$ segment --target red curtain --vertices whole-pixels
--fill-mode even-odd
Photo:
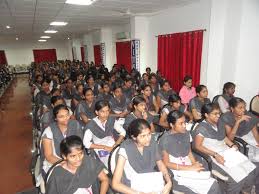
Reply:
[[[0,53],[0,67],[5,64],[7,64],[7,59],[6,58],[5,51],[1,50]]]
[[[101,64],[101,46],[99,45],[94,45],[94,53],[95,65],[98,66]]]
[[[81,55],[82,61],[85,61],[85,58],[84,47],[81,47]]]
[[[193,79],[193,86],[197,86],[200,82],[200,71],[202,51],[203,35],[203,29],[198,31],[186,32],[182,33],[178,33],[167,35],[162,35],[158,36],[158,69],[165,78],[168,79],[173,89],[178,92],[183,84],[183,79],[185,75],[190,75]]]
[[[41,49],[39,50],[33,50],[34,60],[36,63],[47,62],[55,62],[57,61],[56,50],[57,49]]]
[[[131,41],[127,41],[125,42],[116,42],[116,52],[117,62],[118,66],[124,65],[127,71],[130,72],[132,68],[131,53]]]

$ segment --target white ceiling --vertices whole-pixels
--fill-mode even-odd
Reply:
[[[98,0],[90,6],[82,6],[65,4],[65,0],[0,0],[0,36],[18,36],[19,38],[28,37],[38,38],[42,35],[46,35],[43,32],[48,29],[55,29],[59,31],[56,35],[50,35],[55,38],[65,38],[69,36],[81,34],[91,30],[100,28],[101,26],[110,25],[117,25],[129,23],[130,14],[124,14],[129,9],[132,14],[151,14],[173,6],[181,6],[192,2],[196,0]],[[63,27],[50,27],[49,23],[55,21],[61,21],[68,22],[68,25]],[[11,29],[6,29],[6,25],[10,25]]]

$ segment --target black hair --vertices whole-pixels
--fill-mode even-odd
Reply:
[[[52,96],[56,91],[60,91],[61,90],[57,88],[53,88],[50,93],[51,93]]]
[[[181,112],[177,110],[174,110],[170,112],[169,113],[167,117],[167,121],[169,124],[173,124],[174,125],[177,121],[178,119],[184,116],[184,113]]]
[[[145,85],[141,85],[141,90],[145,90],[147,87],[151,87],[150,88],[152,91],[152,87],[148,84],[143,84]]]
[[[70,78],[69,78],[64,82],[67,83],[69,82],[67,81],[72,81],[72,82],[74,81]]]
[[[42,86],[44,84],[42,83],[46,83],[50,84],[50,80],[48,79],[43,79],[41,83]]]
[[[96,102],[95,105],[95,111],[98,111],[107,106],[110,108],[110,105],[108,101],[104,100],[100,100]]]
[[[200,93],[204,88],[208,88],[204,85],[198,85],[196,88],[196,93]]]
[[[169,104],[174,103],[180,101],[181,101],[181,99],[179,95],[177,94],[173,94],[169,96],[168,101]]]
[[[113,85],[112,91],[114,91],[119,88],[122,88],[121,84],[117,82]]]
[[[152,68],[148,67],[147,66],[146,71],[149,70],[151,71],[151,69]]]
[[[239,103],[243,103],[246,104],[244,100],[242,98],[236,97],[234,97],[230,99],[229,104],[230,107],[233,108],[237,107]]]
[[[92,78],[95,80],[93,74],[92,76],[91,74],[87,76],[86,81],[88,82],[89,79]]]
[[[184,82],[188,82],[186,81],[192,80],[192,77],[188,75],[186,75],[183,80]]]
[[[101,83],[101,88],[104,88],[105,85],[108,85],[110,88],[110,86],[109,82],[106,81]]]
[[[156,74],[155,73],[151,73],[149,76],[149,80],[153,79],[151,78],[153,77],[157,78]]]
[[[83,92],[84,96],[88,91],[92,91],[93,94],[93,90],[91,88],[87,87],[88,88],[84,88]]]
[[[79,87],[82,86],[84,87],[85,86],[81,83],[80,83],[76,85],[76,89],[77,91]]]
[[[53,104],[53,105],[59,100],[64,100],[62,96],[52,96],[51,99],[51,104]]]
[[[129,126],[127,132],[129,138],[132,139],[134,137],[136,138],[142,131],[143,129],[148,128],[150,129],[151,128],[149,123],[146,120],[142,119],[136,119],[132,121]]]
[[[58,106],[54,107],[53,112],[54,118],[56,118],[58,113],[59,113],[60,110],[67,110],[69,113],[69,110],[67,106],[63,104],[59,104],[61,105],[56,105]]]
[[[133,82],[132,78],[130,77],[125,76],[127,77],[124,79],[124,82],[129,82],[129,81]]]
[[[235,88],[235,84],[232,82],[228,82],[224,84],[223,89],[223,94],[224,94],[227,92],[225,91],[233,87]]]
[[[209,114],[215,110],[220,110],[220,108],[218,104],[214,103],[207,103],[209,104],[204,104],[201,109],[202,118],[205,119],[205,114]]]
[[[132,103],[133,111],[135,109],[134,106],[136,106],[141,103],[144,102],[146,103],[145,99],[141,96],[138,95],[138,96],[133,97],[132,99]]]
[[[75,148],[80,150],[84,150],[84,146],[82,141],[81,138],[75,135],[70,135],[72,136],[69,136],[62,140],[60,144],[60,150],[61,156],[66,156],[72,152],[72,148]]]
[[[160,83],[160,85],[161,89],[166,83],[170,83],[169,82],[168,80],[162,80]]]

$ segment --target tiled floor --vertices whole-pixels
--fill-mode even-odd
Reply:
[[[2,101],[4,111],[0,111],[0,154],[1,152],[0,161],[0,194],[12,194],[25,189],[33,187],[32,180],[30,175],[29,168],[31,157],[32,129],[31,119],[29,113],[31,108],[30,93],[30,88],[28,85],[28,75],[19,75],[13,81],[0,100]]]

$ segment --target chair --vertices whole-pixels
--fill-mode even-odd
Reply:
[[[258,117],[259,117],[259,95],[255,95],[257,96],[254,96],[250,102],[250,112],[252,112],[254,114]]]

